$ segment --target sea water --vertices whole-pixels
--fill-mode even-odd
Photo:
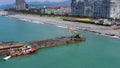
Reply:
[[[2,60],[3,56],[0,57],[0,68],[120,68],[120,40],[108,37],[95,34],[87,32],[81,31],[78,32],[83,35],[86,39],[86,41],[84,42],[76,43],[65,45],[53,47],[41,49],[35,53],[34,53],[30,55],[22,56],[18,57],[14,57],[7,61],[4,61]],[[33,22],[22,21],[17,19],[6,17],[0,17],[0,41],[17,41],[21,42],[37,40],[42,40],[51,38],[55,38],[63,36],[69,36],[67,29],[61,28],[51,25],[44,24],[40,24]]]

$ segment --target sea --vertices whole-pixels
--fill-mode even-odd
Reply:
[[[79,32],[82,36],[86,38],[86,41],[83,42],[75,43],[64,45],[54,47],[46,48],[41,49],[36,52],[32,54],[23,56],[13,57],[6,61],[4,61],[1,59],[5,56],[0,56],[0,68],[120,68],[120,39],[108,37],[109,36],[105,36],[92,33],[83,31],[80,30]],[[69,33],[66,28],[60,28],[62,27],[46,24],[41,23],[40,25],[38,22],[32,21],[24,21],[13,18],[6,17],[0,16],[0,42],[16,41],[21,42],[31,41],[38,40],[42,40],[46,39],[55,38],[66,36],[69,36]]]

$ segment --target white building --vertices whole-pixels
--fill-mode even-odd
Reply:
[[[120,19],[120,0],[112,0],[110,5],[111,7],[110,13],[110,17],[116,19]]]
[[[71,7],[71,14],[74,16],[85,16],[89,17],[104,18],[113,18],[120,19],[120,0],[72,0]]]
[[[25,0],[16,0],[16,10],[25,10],[26,8],[26,4]]]
[[[7,11],[0,10],[0,16],[5,15],[9,14],[8,13]]]

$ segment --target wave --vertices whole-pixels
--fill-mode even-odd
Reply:
[[[108,36],[110,37],[120,39],[120,37],[118,36]]]
[[[44,23],[37,21],[31,21],[34,23],[40,24],[44,24]]]
[[[93,33],[95,34],[104,36],[114,38],[120,39],[120,36],[115,36],[117,35],[112,36],[111,34],[106,34],[98,32],[88,31],[90,30],[86,30],[80,29],[83,31]]]
[[[34,23],[40,24],[44,24],[44,23],[37,21],[25,19],[19,19],[21,20]]]
[[[62,26],[56,25],[57,27],[64,28],[68,28],[66,26]]]
[[[120,37],[118,36],[112,36],[104,34],[99,34],[101,35],[109,37],[114,38],[120,39]]]

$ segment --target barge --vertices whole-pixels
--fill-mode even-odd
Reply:
[[[5,60],[11,58],[11,57],[20,56],[26,55],[37,51],[38,49],[50,47],[63,45],[68,44],[79,42],[85,41],[85,38],[79,35],[80,34],[76,31],[73,31],[77,34],[75,35],[76,36],[72,35],[70,28],[68,28],[70,35],[70,37],[63,37],[52,39],[43,40],[37,41],[33,41],[20,43],[18,42],[14,42],[14,45],[13,42],[9,42],[5,43],[4,41],[4,43],[0,43],[1,44],[0,47],[0,55],[7,55],[8,57],[3,60]]]

